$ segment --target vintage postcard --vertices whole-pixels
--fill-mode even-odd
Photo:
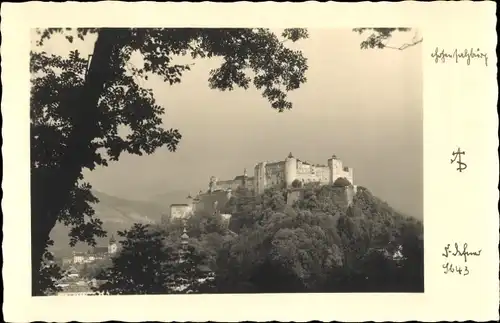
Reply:
[[[7,321],[291,321],[383,321],[498,320],[499,290],[498,136],[495,2],[305,3],[92,3],[31,3],[2,5],[2,41],[3,193],[4,314]]]

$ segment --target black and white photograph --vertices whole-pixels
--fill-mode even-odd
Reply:
[[[417,26],[321,28],[291,28],[32,28],[30,38],[31,246],[32,296],[308,293],[424,293],[423,92],[422,34]]]

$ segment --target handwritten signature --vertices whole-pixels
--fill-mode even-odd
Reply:
[[[444,49],[440,50],[437,46],[435,50],[432,54],[431,52],[431,57],[434,58],[435,63],[439,62],[444,63],[449,59],[454,59],[457,64],[461,60],[466,59],[467,65],[470,65],[472,59],[484,59],[485,66],[488,66],[488,53],[481,52],[479,48],[475,50],[473,48],[464,50],[459,52],[459,50],[455,49],[451,52],[447,52],[446,53]]]
[[[454,247],[455,248],[453,252],[449,249],[451,249],[451,244],[447,244],[444,249],[444,253],[441,255],[447,259],[449,255],[454,256],[454,257],[459,256],[464,258],[464,262],[467,262],[467,257],[476,256],[480,256],[482,250],[480,249],[476,251],[469,251],[467,250],[468,246],[469,245],[465,242],[461,248],[460,248],[459,244],[455,242]]]

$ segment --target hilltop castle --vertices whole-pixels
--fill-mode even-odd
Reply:
[[[327,165],[311,164],[296,158],[290,153],[286,159],[282,161],[272,162],[259,162],[254,169],[254,177],[249,177],[245,169],[242,175],[237,176],[231,180],[225,180],[219,181],[214,175],[210,179],[209,188],[207,192],[201,192],[194,198],[188,197],[192,201],[188,204],[172,204],[170,208],[170,218],[187,218],[197,209],[212,213],[220,213],[220,208],[231,198],[231,192],[239,188],[245,188],[257,194],[261,194],[268,188],[274,187],[289,188],[295,188],[308,183],[318,183],[323,185],[330,184],[334,184],[338,178],[345,178],[353,185],[353,169],[343,165],[341,160],[337,159],[335,155],[328,159]],[[220,214],[229,221],[231,215]]]
[[[322,184],[332,184],[339,178],[345,178],[353,185],[353,169],[343,165],[341,160],[337,159],[335,155],[328,159],[327,165],[312,164],[295,158],[291,152],[284,161],[272,162],[261,162],[256,165],[254,169],[254,177],[248,177],[245,170],[243,175],[237,176],[232,180],[217,181],[215,178],[212,178],[210,186],[212,190],[220,189],[223,190],[234,190],[240,187],[245,187],[253,191],[257,194],[263,193],[265,189],[272,187],[295,187],[294,182],[302,184],[310,183],[314,182]]]

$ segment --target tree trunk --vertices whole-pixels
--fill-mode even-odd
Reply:
[[[32,296],[43,294],[43,287],[37,284],[44,253],[51,231],[55,225],[61,213],[71,201],[71,193],[81,178],[82,169],[91,165],[94,151],[90,146],[93,139],[99,136],[98,119],[99,114],[98,107],[98,101],[101,96],[105,85],[112,77],[111,63],[114,49],[123,30],[113,29],[103,29],[99,32],[85,82],[78,98],[75,98],[74,103],[76,112],[74,126],[68,141],[66,152],[61,159],[61,163],[55,167],[49,167],[43,166],[32,170],[31,197],[32,219],[31,223],[32,241]]]

